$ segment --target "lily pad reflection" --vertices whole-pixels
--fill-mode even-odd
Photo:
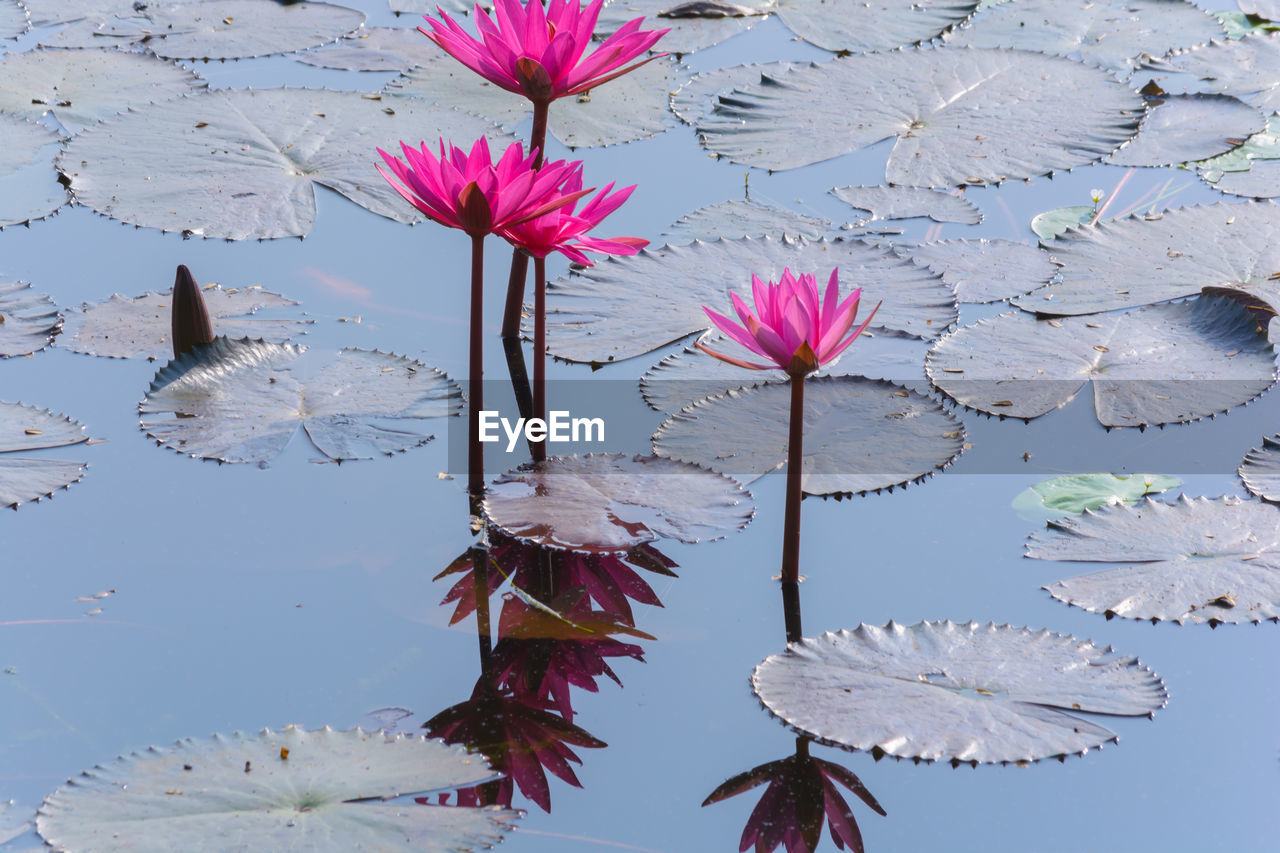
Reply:
[[[51,496],[54,492],[80,480],[86,463],[65,461],[40,457],[21,457],[9,455],[17,452],[76,445],[88,441],[82,425],[63,415],[18,403],[0,402],[0,508],[16,507],[20,504]]]

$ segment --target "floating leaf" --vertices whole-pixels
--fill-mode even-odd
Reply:
[[[1143,119],[1136,137],[1106,160],[1112,165],[1158,167],[1205,159],[1229,151],[1237,146],[1241,140],[1265,128],[1265,119],[1258,110],[1232,97],[1220,95],[1169,96],[1151,107]]]
[[[1256,15],[1267,20],[1280,20],[1280,2],[1276,0],[1238,0],[1237,5],[1244,14]]]
[[[105,302],[68,309],[66,327],[59,343],[77,352],[112,358],[146,357],[152,359],[164,357],[172,351],[171,338],[172,290],[161,293],[149,292],[134,298],[114,294]],[[291,309],[299,304],[278,294],[255,287],[224,290],[220,285],[210,285],[203,293],[216,333],[230,338],[251,337],[282,344],[296,334],[306,333],[300,326],[308,322]]]
[[[668,107],[669,93],[678,88],[676,63],[669,59],[657,59],[638,69],[578,96],[559,99],[549,115],[548,132],[570,148],[606,146],[648,138],[667,129],[672,123]],[[421,65],[387,87],[385,94],[393,97],[392,105],[405,102],[400,98],[414,99],[446,109],[454,108],[491,119],[510,133],[533,114],[528,98],[507,91],[481,78],[433,45],[436,58]]]
[[[1046,211],[1036,215],[1029,224],[1033,232],[1044,241],[1051,241],[1073,228],[1091,223],[1097,212],[1096,207],[1088,205],[1073,205]]]
[[[1057,582],[1045,587],[1056,599],[1092,612],[1135,619],[1171,620],[1181,624],[1245,623],[1280,619],[1280,510],[1271,504],[1228,497],[1191,499],[1183,496],[1173,505],[1148,498],[1136,506],[1116,506],[1049,523],[1046,531],[1028,538],[1026,556],[1037,559],[1127,564],[1122,567]]]
[[[553,282],[548,291],[549,351],[566,360],[600,363],[637,356],[712,326],[702,306],[728,311],[731,292],[749,295],[752,275],[777,281],[785,267],[796,273],[813,272],[824,280],[838,266],[845,294],[860,285],[867,307],[882,302],[874,321],[877,327],[921,338],[937,337],[957,318],[954,295],[936,274],[885,249],[860,241],[778,241],[768,237],[761,239],[722,240],[645,250],[633,257],[609,259],[584,272]]]
[[[1247,489],[1252,493],[1268,501],[1280,502],[1280,433],[1273,438],[1264,437],[1262,450],[1254,448],[1245,456],[1238,473]]]
[[[30,27],[27,9],[18,4],[16,0],[0,0],[0,39],[15,39],[27,31]]]
[[[700,123],[698,129],[708,149],[735,162],[771,169],[790,169],[836,157],[896,136],[886,169],[888,183],[939,188],[1032,177],[1098,160],[1134,134],[1142,111],[1141,97],[1099,70],[1071,60],[1018,51],[939,48],[910,50],[838,58],[820,66],[789,71],[722,97],[714,115]]]
[[[860,53],[885,50],[928,41],[972,14],[979,4],[974,0],[934,0],[927,2],[907,0],[776,0],[774,7],[779,18],[794,32],[806,41],[828,50]]]
[[[1177,54],[1158,64],[1158,69],[1178,72],[1174,77],[1159,77],[1161,88],[1171,93],[1198,92],[1231,95],[1268,113],[1280,110],[1280,33],[1269,32],[1248,35],[1239,39],[1217,42]]]
[[[144,851],[257,849],[287,851],[345,849],[441,853],[497,844],[519,814],[503,807],[476,808],[383,802],[399,795],[469,786],[495,777],[483,758],[436,741],[360,731],[289,729],[179,741],[171,748],[152,747],[86,771],[50,795],[38,811],[38,831],[51,845],[63,849],[124,849]]]
[[[774,0],[745,0],[741,3],[727,0],[608,0],[597,21],[596,35],[601,38],[607,37],[635,18],[643,16],[645,30],[669,29],[657,46],[661,50],[681,55],[712,46],[752,27],[774,10]]]
[[[1250,313],[1231,299],[1208,296],[1189,303],[1153,306],[1124,314],[1046,321],[1015,311],[959,329],[938,342],[928,355],[926,369],[931,381],[960,404],[991,414],[1032,419],[1069,403],[1084,386],[1092,381],[1097,418],[1106,427],[1160,425],[1198,420],[1243,404],[1265,391],[1275,379],[1274,353]]]
[[[1225,32],[1213,15],[1187,2],[1176,0],[1022,0],[995,6],[978,13],[965,26],[951,31],[944,38],[949,45],[985,48],[1016,48],[1072,57],[1126,76],[1147,56],[1158,56],[1223,38]]]
[[[36,27],[42,27],[90,18],[102,18],[118,14],[127,14],[133,11],[136,0],[21,0],[30,13],[32,25]]]
[[[1155,303],[1199,294],[1204,287],[1265,281],[1280,268],[1280,244],[1273,239],[1280,226],[1280,207],[1269,203],[1219,204],[1171,209],[1155,219],[1132,217],[1064,233],[1052,247],[1054,256],[1061,266],[1061,281],[1012,301],[1027,311],[1057,315],[1087,314]]]
[[[431,61],[439,55],[439,49],[414,27],[363,27],[353,34],[328,47],[297,56],[297,61],[310,65],[343,70],[388,72],[393,71],[403,72]]]
[[[28,354],[41,350],[50,343],[61,327],[62,319],[58,315],[52,299],[46,295],[30,292],[31,285],[24,282],[0,283],[0,358]]]
[[[700,208],[684,216],[662,234],[672,243],[681,243],[696,240],[709,241],[722,238],[759,237],[763,236],[818,239],[831,230],[833,225],[830,221],[801,214],[790,210],[746,200],[731,200]]]
[[[1196,163],[1200,178],[1225,193],[1256,198],[1271,198],[1280,196],[1280,162],[1280,127],[1280,116],[1273,115],[1268,119],[1265,129],[1247,138],[1243,144],[1222,155]]]
[[[1144,474],[1117,475],[1108,473],[1085,473],[1052,478],[1035,484],[1018,495],[1011,504],[1020,516],[1029,520],[1044,521],[1120,503],[1133,504],[1145,496],[1162,492],[1182,484],[1178,478],[1164,475]]]
[[[796,68],[818,68],[818,62],[776,62],[740,65],[698,73],[671,95],[671,109],[685,123],[695,125],[711,114],[715,106],[717,96],[728,94],[735,89],[756,83],[767,84],[774,75]]]
[[[950,465],[963,449],[963,426],[935,401],[891,383],[852,376],[821,376],[805,381],[804,453],[802,487],[805,493],[819,496],[861,494],[918,482]],[[786,465],[791,394],[788,382],[769,382],[695,403],[663,423],[653,439],[656,454],[701,465],[748,482]]]
[[[0,508],[15,507],[22,503],[52,496],[53,492],[82,479],[85,463],[61,461],[37,457],[16,457],[7,455],[14,452],[76,445],[87,441],[83,426],[65,416],[17,403],[0,402]]]
[[[1008,299],[1044,285],[1056,275],[1058,268],[1047,253],[1035,246],[1004,240],[967,240],[957,239],[920,244],[913,247],[899,247],[899,252],[928,267],[942,276],[943,281],[952,286],[959,302],[980,303]]]
[[[52,112],[62,126],[73,133],[132,107],[168,100],[204,87],[205,83],[191,72],[175,64],[146,55],[107,50],[40,49],[11,55],[0,61],[0,75],[6,83],[0,90],[0,111],[35,119]],[[176,171],[183,172],[191,165],[184,162]]]
[[[584,456],[554,457],[496,478],[487,492],[483,508],[490,521],[513,538],[541,546],[582,552],[622,554],[639,545],[665,537],[688,543],[718,539],[747,525],[755,513],[749,494],[729,479],[699,467],[657,457],[616,454],[588,454]]]
[[[0,114],[0,227],[27,222],[45,217],[60,208],[68,199],[66,189],[57,182],[57,174],[53,166],[53,158],[60,138],[57,133],[31,121],[15,116]]]
[[[507,140],[483,120],[458,112],[437,110],[403,99],[393,108],[354,92],[299,89],[219,90],[131,113],[85,131],[70,142],[60,161],[78,201],[105,215],[138,225],[232,240],[306,235],[315,218],[314,184],[328,186],[375,213],[404,222],[421,218],[374,168],[377,146],[396,151],[396,139],[473,139],[483,134],[503,148]]]
[[[409,359],[376,351],[342,349],[335,360],[309,379],[293,379],[292,369],[305,347],[219,337],[212,344],[200,346],[159,370],[145,399],[139,404],[144,432],[162,444],[187,455],[225,462],[256,462],[263,465],[281,452],[301,426],[316,448],[328,458],[338,461],[388,455],[425,444],[435,437],[424,431],[426,419],[453,415],[457,408],[456,388],[441,372]]]
[[[1078,714],[1149,716],[1166,704],[1167,694],[1162,681],[1136,659],[1071,636],[1005,625],[946,622],[859,627],[792,643],[784,653],[766,658],[753,672],[751,685],[765,707],[795,730],[833,746],[873,751],[901,758],[979,763],[1027,762],[1086,751],[1117,740],[1116,734]]]
[[[894,220],[927,217],[936,222],[952,222],[975,225],[983,220],[982,214],[972,202],[958,195],[915,187],[849,186],[831,189],[831,194],[857,209],[867,211],[872,219]]]
[[[390,10],[399,16],[403,14],[420,15],[428,14],[435,15],[439,7],[454,17],[470,15],[475,3],[468,4],[465,0],[389,0]]]

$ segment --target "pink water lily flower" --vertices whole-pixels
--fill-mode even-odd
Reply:
[[[650,243],[643,238],[629,237],[601,238],[588,236],[587,232],[594,228],[626,201],[634,190],[635,185],[612,193],[614,184],[610,183],[589,200],[580,211],[576,211],[576,201],[537,217],[503,229],[499,233],[511,243],[525,249],[535,257],[544,258],[552,252],[557,251],[579,264],[592,265],[592,261],[582,252],[587,251],[612,255],[634,255]],[[565,182],[562,192],[575,193],[582,189],[581,171],[575,171]]]
[[[640,31],[643,17],[630,21],[585,57],[604,0],[595,0],[583,9],[578,0],[550,0],[544,11],[541,0],[529,0],[523,8],[517,0],[496,0],[494,5],[495,21],[477,3],[473,15],[482,38],[476,39],[442,9],[437,8],[443,22],[424,16],[430,30],[419,26],[419,30],[456,59],[496,85],[539,104],[594,88],[642,65],[657,56],[626,65],[651,48],[666,31]]]
[[[440,140],[438,158],[424,142],[418,149],[401,142],[404,160],[377,149],[391,171],[378,170],[397,192],[424,214],[438,223],[463,230],[474,238],[522,223],[574,202],[592,190],[581,190],[580,176],[575,190],[565,191],[563,186],[573,175],[580,175],[580,163],[552,162],[535,171],[536,151],[525,156],[521,142],[512,143],[494,165],[485,137],[480,137],[469,152]]]
[[[794,275],[785,268],[779,283],[765,283],[756,275],[752,275],[754,313],[737,293],[732,295],[733,304],[741,321],[741,325],[704,305],[704,310],[718,329],[753,352],[770,360],[771,364],[749,362],[708,349],[700,343],[695,344],[705,352],[728,363],[751,369],[784,369],[789,375],[803,377],[837,357],[866,329],[879,307],[879,302],[861,325],[854,329],[862,288],[855,290],[843,301],[839,300],[838,268],[832,271],[824,294],[820,300],[815,276],[811,274]]]

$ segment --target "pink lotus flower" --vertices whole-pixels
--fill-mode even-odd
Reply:
[[[424,16],[431,30],[419,26],[420,31],[459,61],[496,85],[527,98],[537,104],[589,90],[644,64],[657,56],[622,67],[651,48],[666,31],[639,31],[643,17],[630,21],[585,57],[604,0],[594,0],[583,10],[578,0],[551,0],[544,11],[541,0],[529,0],[523,9],[517,0],[495,0],[496,23],[477,3],[473,14],[482,39],[473,37],[442,9],[437,9],[444,23]]]
[[[780,282],[764,284],[758,276],[752,275],[754,313],[736,293],[731,296],[742,326],[704,305],[704,310],[716,326],[731,338],[772,363],[760,364],[745,361],[696,345],[703,351],[728,363],[751,369],[781,368],[793,376],[803,377],[837,357],[865,330],[879,307],[878,303],[864,322],[851,333],[857,313],[861,287],[840,302],[839,297],[838,268],[832,272],[820,304],[815,275],[803,274],[797,278],[786,268]]]
[[[534,218],[501,230],[500,234],[509,242],[526,250],[535,257],[544,258],[553,251],[557,251],[576,262],[590,266],[592,262],[582,251],[614,255],[633,255],[649,244],[648,240],[634,237],[600,238],[587,236],[587,232],[597,226],[628,199],[635,186],[612,192],[614,184],[610,183],[586,203],[581,211],[575,211],[576,203],[571,203]],[[575,171],[565,182],[562,191],[568,193],[578,192],[582,186],[581,171]]]
[[[575,191],[564,191],[563,185],[580,170],[580,164],[561,161],[545,164],[535,172],[536,151],[525,157],[521,143],[517,142],[508,147],[497,164],[493,164],[486,139],[481,136],[469,152],[440,140],[440,156],[436,157],[423,142],[419,150],[401,142],[406,161],[377,149],[395,177],[378,166],[378,170],[397,192],[424,214],[438,223],[463,230],[474,238],[517,225],[572,203],[591,190],[581,190],[580,176]]]

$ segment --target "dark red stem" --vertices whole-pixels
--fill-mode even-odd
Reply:
[[[524,289],[527,276],[528,256],[517,247],[513,253],[501,333],[503,338],[514,338],[520,336],[521,317],[523,309]],[[530,148],[537,151],[533,166],[535,170],[540,169],[543,164],[550,102],[533,102],[533,123],[530,140]]]
[[[786,468],[787,476],[781,577],[787,636],[789,643],[798,640],[802,637],[798,587],[802,491],[804,398],[804,375],[797,373],[790,378],[791,394],[788,451]]]
[[[483,345],[482,328],[483,306],[483,235],[472,235],[469,360],[468,466],[468,490],[473,498],[481,496],[484,490],[484,471],[483,448],[480,442],[479,426],[480,412],[483,406]]]
[[[535,319],[533,381],[533,416],[546,421],[546,346],[545,335],[546,329],[545,306],[546,286],[545,257],[534,257],[535,275]],[[531,449],[533,460],[538,461],[546,458],[546,441],[533,442]]]

